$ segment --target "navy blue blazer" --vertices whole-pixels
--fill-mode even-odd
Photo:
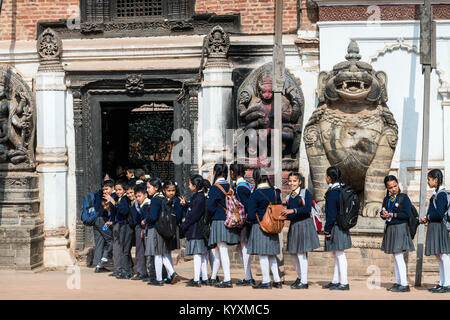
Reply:
[[[256,215],[258,215],[259,220],[262,220],[267,208],[269,204],[269,201],[267,201],[266,196],[270,200],[272,204],[281,204],[281,193],[278,189],[276,192],[276,199],[275,196],[274,188],[257,188],[251,195],[249,200],[247,221],[251,224],[259,223],[258,222]]]
[[[197,223],[200,219],[205,213],[206,196],[201,192],[196,192],[191,198],[189,204],[189,208],[187,212],[186,218],[180,226],[185,235],[187,240],[200,239],[204,239],[200,229],[197,225]]]
[[[334,188],[330,190],[329,190],[326,196],[325,201],[325,209],[326,221],[324,229],[324,232],[329,233],[331,233],[331,231],[337,219],[337,217],[339,213],[339,199],[340,191],[335,189],[337,189],[338,188]]]
[[[244,205],[245,212],[248,213],[248,203],[252,192],[251,191],[249,188],[241,184],[239,184],[235,189],[235,193],[238,200],[242,205]]]
[[[226,220],[226,211],[223,209],[226,208],[226,197],[224,193],[215,185],[210,188],[208,195],[209,199],[208,198],[207,209],[208,213],[212,220]],[[221,182],[217,184],[220,184],[227,193],[231,187],[229,183],[225,182]]]
[[[125,193],[120,199],[116,201],[115,210],[115,218],[114,220],[120,224],[126,224],[127,222],[127,218],[130,211],[130,201],[126,195]]]
[[[386,224],[391,225],[399,224],[404,223],[408,223],[411,210],[411,202],[407,194],[399,193],[394,203],[389,203],[389,196],[385,197],[383,201],[383,206],[389,213],[393,213],[393,217],[392,217],[391,221],[386,221]],[[386,220],[385,217],[381,219]]]
[[[142,206],[142,208],[136,201],[134,205],[132,205],[131,210],[133,221],[135,225],[139,225],[142,229],[144,228],[141,224],[141,223],[145,218],[146,217],[149,210],[150,205],[149,202],[144,202]]]
[[[153,197],[151,203],[150,208],[150,212],[149,216],[146,217],[146,223],[148,223],[148,228],[153,228],[155,223],[159,218],[161,214],[162,210],[162,205],[164,197],[160,196],[155,196],[157,197]],[[182,216],[182,209],[179,198],[173,198],[172,201],[172,205],[173,204],[176,216],[178,222],[181,220]]]
[[[427,213],[427,217],[429,221],[434,222],[441,222],[444,217],[448,204],[447,201],[447,193],[441,191],[431,197]],[[434,201],[437,205],[435,207]],[[436,201],[433,200],[436,198]]]
[[[305,205],[302,204],[302,201],[299,193],[298,195],[297,193],[296,197],[289,197],[288,203],[287,204],[287,208],[290,209],[295,209],[296,212],[292,214],[289,214],[285,217],[292,222],[295,222],[304,220],[308,218],[310,218],[311,214],[312,206],[312,196],[310,192],[306,189],[305,192]]]

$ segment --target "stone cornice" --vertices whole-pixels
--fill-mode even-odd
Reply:
[[[344,6],[363,5],[367,6],[368,5],[413,5],[422,4],[425,2],[422,0],[314,0],[320,6]],[[439,1],[431,1],[432,4],[448,4],[448,1],[437,0]]]

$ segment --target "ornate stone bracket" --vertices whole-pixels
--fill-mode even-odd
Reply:
[[[42,32],[37,41],[37,51],[40,57],[40,65],[38,69],[39,72],[64,72],[61,62],[62,50],[62,42],[60,38],[55,31],[50,28],[47,28]]]

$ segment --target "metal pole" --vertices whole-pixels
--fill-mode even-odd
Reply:
[[[429,146],[430,92],[430,77],[431,71],[435,66],[435,38],[434,34],[435,30],[432,19],[432,9],[430,0],[426,0],[422,9],[420,31],[421,32],[420,39],[421,62],[424,75],[424,90],[423,113],[423,128],[422,151],[421,168],[420,191],[420,201],[419,214],[421,218],[426,215],[427,179]],[[424,237],[424,225],[420,224],[418,229],[417,238],[416,271],[415,286],[421,286],[422,276],[423,257]]]

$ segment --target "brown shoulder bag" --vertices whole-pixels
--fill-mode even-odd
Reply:
[[[284,226],[284,223],[286,219],[286,216],[281,215],[281,211],[285,208],[282,204],[273,204],[262,192],[258,190],[266,199],[269,203],[269,204],[261,222],[259,218],[257,213],[256,215],[257,219],[260,226],[263,231],[270,234],[277,234],[281,232]],[[274,189],[275,195],[275,202],[276,200],[276,192]]]

